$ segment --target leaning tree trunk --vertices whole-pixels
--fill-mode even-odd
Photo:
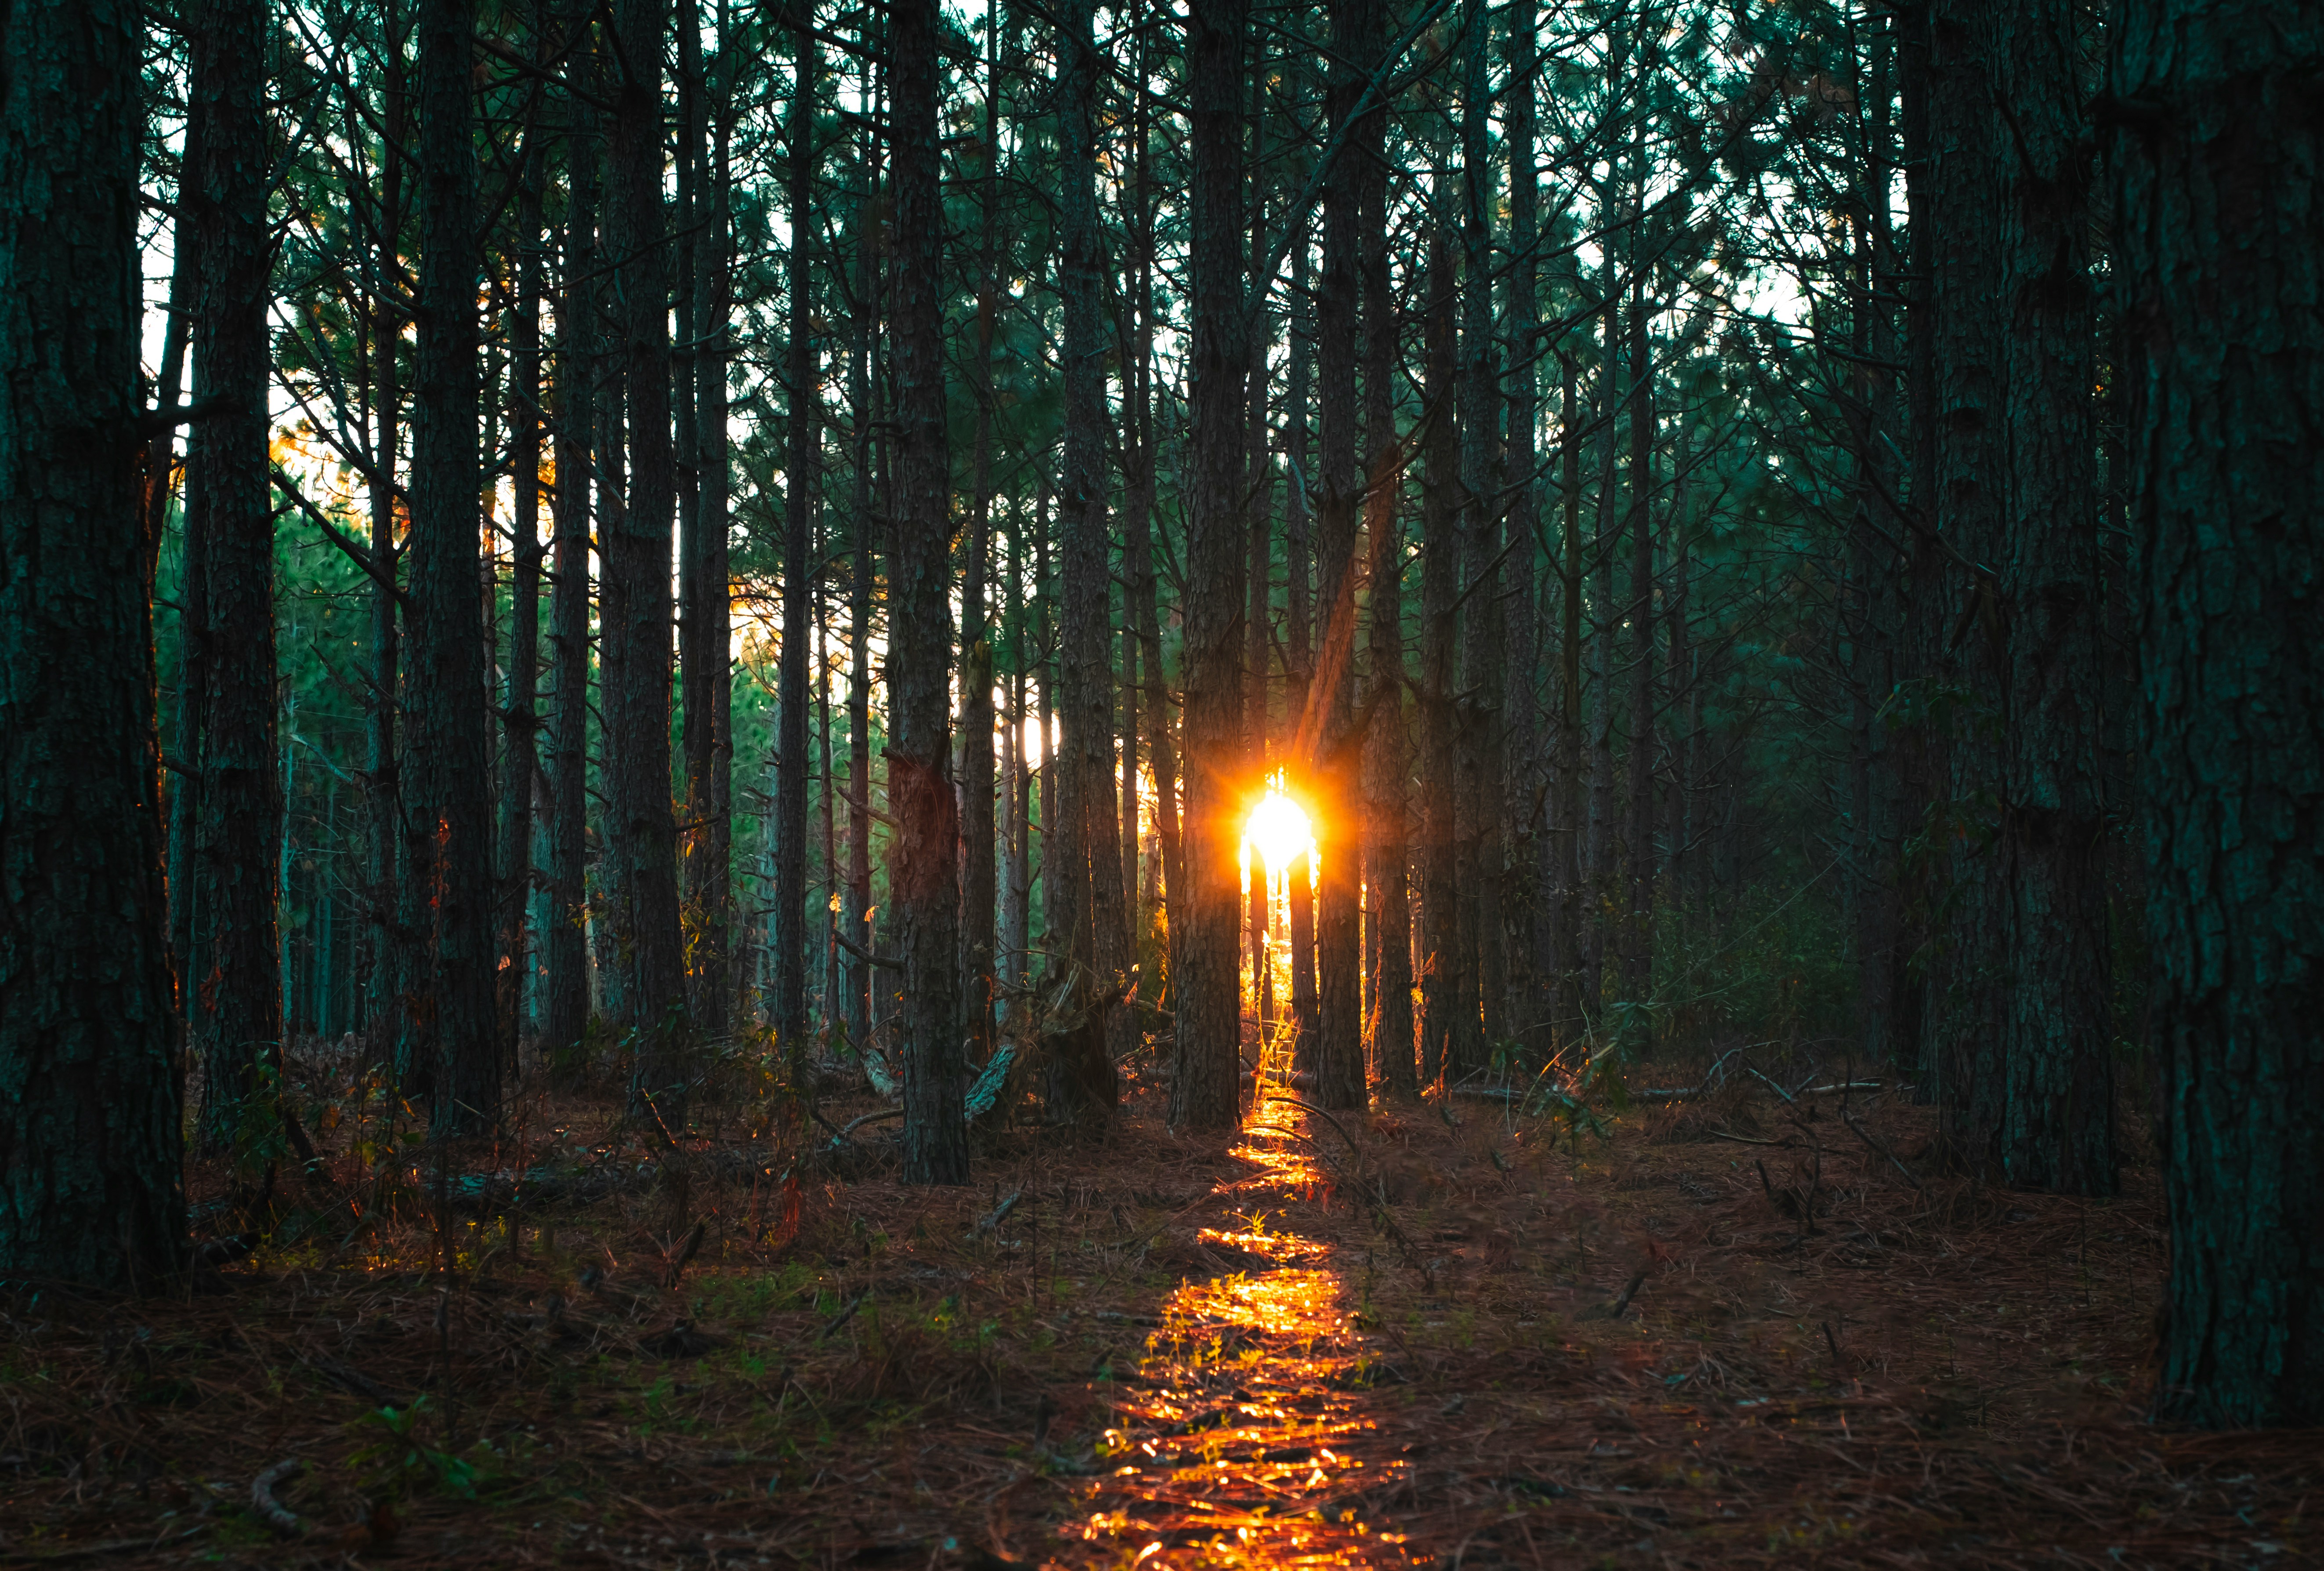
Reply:
[[[250,1116],[272,1120],[272,1107],[254,1108],[278,1062],[284,1019],[276,903],[283,805],[277,720],[272,513],[269,476],[267,384],[269,134],[263,97],[268,12],[260,0],[206,0],[194,32],[189,116],[198,120],[201,157],[184,196],[193,225],[198,270],[193,332],[194,398],[226,406],[193,429],[188,448],[188,508],[202,555],[203,613],[199,809],[195,828],[195,892],[203,970],[189,987],[193,1045],[207,1070],[198,1140],[205,1152],[225,1155],[259,1132]]]
[[[411,476],[411,585],[417,634],[410,674],[412,754],[418,769],[409,815],[410,876],[424,901],[429,934],[423,1042],[432,1049],[431,1124],[448,1135],[487,1129],[498,1115],[501,1057],[495,1010],[491,791],[480,595],[478,297],[483,262],[476,229],[472,69],[475,0],[427,0],[420,15],[420,120],[423,245],[418,300]]]
[[[0,321],[0,1277],[134,1289],[178,1265],[184,1224],[174,1014],[164,922],[148,543],[140,510],[138,177],[141,10],[115,0],[8,0],[0,22],[0,294],[9,304]]]
[[[949,770],[950,579],[949,459],[945,417],[940,174],[936,0],[899,0],[891,8],[893,157],[896,206],[893,356],[898,427],[890,570],[890,800],[898,823],[890,857],[890,894],[903,971],[900,1029],[904,1040],[905,1180],[919,1184],[966,1182],[968,1157],[962,1103],[965,1084],[957,948],[957,811]]]
[[[1242,799],[1235,775],[1240,743],[1243,543],[1239,503],[1245,366],[1241,297],[1240,109],[1239,94],[1248,0],[1191,0],[1187,52],[1194,167],[1191,208],[1193,328],[1185,561],[1188,588],[1185,611],[1183,897],[1175,901],[1172,970],[1176,990],[1176,1058],[1172,1123],[1199,1131],[1230,1128],[1239,1120],[1238,809]]]
[[[605,702],[608,859],[612,864],[615,929],[626,951],[625,1014],[637,1034],[631,1110],[674,1137],[682,1131],[690,1056],[670,781],[671,549],[677,485],[672,449],[669,279],[662,208],[663,125],[659,69],[669,15],[668,0],[617,0],[614,28],[624,68],[617,95],[611,151],[610,238],[622,338],[619,350],[628,415],[629,495],[611,519],[600,620],[608,651]]]
[[[2139,645],[2146,659],[2143,728],[2152,1012],[2170,1086],[2164,1142],[2172,1239],[2158,1416],[2220,1428],[2324,1424],[2324,1152],[2313,1137],[2324,1089],[2324,929],[2316,892],[2324,885],[2324,721],[2312,699],[2324,681],[2317,587],[2324,578],[2315,511],[2324,490],[2324,331],[2314,306],[2324,287],[2316,240],[2324,127],[2316,116],[2314,12],[2282,0],[2137,0],[2118,14],[2113,81],[2116,259],[2131,351],[2134,559],[2141,565]]]

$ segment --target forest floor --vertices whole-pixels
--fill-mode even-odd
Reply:
[[[326,1169],[273,1197],[277,1231],[250,1256],[146,1298],[0,1300],[0,1564],[804,1566],[990,1571],[1006,1566],[2285,1566],[2324,1551],[2304,1509],[2324,1466],[2319,1436],[2171,1433],[2140,1422],[2165,1245],[2157,1174],[2142,1157],[2111,1202],[2015,1194],[1922,1172],[1931,1118],[1891,1091],[1837,1090],[1773,1063],[1712,1095],[1674,1104],[1637,1095],[1597,1135],[1472,1096],[1328,1119],[1271,1098],[1234,1140],[1172,1135],[1160,1087],[1134,1090],[1110,1140],[1080,1144],[1006,1131],[982,1136],[973,1187],[908,1189],[875,1145],[836,1164],[768,1171],[767,1146],[713,1130],[646,1183],[611,1101],[535,1099],[521,1152],[469,1152],[468,1167],[598,1175],[514,1213],[429,1200],[427,1171],[383,1154],[377,1127],[318,1110]],[[1689,1068],[1636,1066],[1632,1088],[1688,1084]],[[836,1124],[878,1104],[835,1097],[822,1110]]]

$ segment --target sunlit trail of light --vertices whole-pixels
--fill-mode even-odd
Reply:
[[[1235,1155],[1259,1168],[1250,1177],[1221,1184],[1215,1192],[1231,1197],[1236,1226],[1203,1229],[1198,1241],[1230,1268],[1225,1274],[1185,1282],[1170,1296],[1140,1363],[1140,1388],[1124,1400],[1101,1449],[1114,1469],[1095,1489],[1082,1538],[1133,1551],[1136,1565],[1252,1567],[1407,1566],[1403,1539],[1368,1504],[1402,1483],[1406,1465],[1399,1459],[1362,1455],[1374,1424],[1364,1413],[1371,1355],[1350,1318],[1346,1285],[1332,1267],[1329,1243],[1280,1230],[1268,1201],[1325,1183],[1290,1137],[1300,1113],[1286,1102],[1266,1105]]]

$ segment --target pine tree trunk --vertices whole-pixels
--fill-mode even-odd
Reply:
[[[148,544],[140,504],[138,181],[141,36],[140,9],[109,0],[6,0],[0,32],[0,246],[11,309],[0,323],[0,1278],[136,1289],[177,1267],[184,1230],[176,1032],[164,918]]]
[[[687,830],[683,848],[693,1028],[706,1041],[726,1037],[733,990],[730,956],[734,943],[732,883],[731,585],[728,544],[727,331],[730,303],[730,113],[713,77],[733,78],[723,6],[717,25],[722,57],[714,69],[704,63],[694,0],[687,0],[679,31],[687,111],[684,142],[694,171],[688,202],[696,232],[690,241],[691,350],[683,356],[679,420],[688,450],[691,484],[681,485],[681,661]],[[798,469],[794,452],[792,473],[815,474],[813,463]]]
[[[567,199],[556,363],[557,485],[549,637],[551,716],[547,879],[550,899],[541,937],[544,996],[542,1049],[553,1063],[576,1048],[586,1025],[589,1003],[588,965],[584,929],[589,656],[589,595],[593,435],[597,422],[593,387],[598,355],[593,278],[596,271],[599,144],[593,109],[576,99],[568,102]]]
[[[1003,829],[1004,862],[1000,926],[1000,975],[1015,988],[1026,985],[1029,974],[1031,874],[1029,853],[1031,780],[1026,765],[1026,653],[1023,636],[1023,512],[1021,497],[1012,506],[1009,540],[1008,568],[1001,601],[1001,624],[1007,642],[1008,718],[1002,771],[1005,788]],[[1020,1006],[1011,1002],[1012,1016]]]
[[[1370,1059],[1389,1091],[1409,1096],[1416,1091],[1406,801],[1409,767],[1405,698],[1407,684],[1403,620],[1402,447],[1394,416],[1401,366],[1398,306],[1391,290],[1386,208],[1388,171],[1383,156],[1387,115],[1378,108],[1360,120],[1351,150],[1359,159],[1357,202],[1358,258],[1361,307],[1369,599],[1367,623],[1370,688],[1364,698],[1367,719],[1363,775],[1370,983],[1368,992]],[[1369,60],[1384,51],[1381,8],[1365,0]]]
[[[627,419],[629,494],[611,520],[599,615],[606,648],[604,764],[614,924],[625,961],[624,1018],[637,1031],[631,1110],[674,1138],[685,1128],[685,1092],[691,1067],[671,792],[671,550],[676,494],[671,417],[670,266],[661,208],[663,127],[660,64],[669,20],[669,0],[616,0],[614,31],[623,68],[617,94],[610,158],[609,227]]]
[[[774,987],[771,1024],[793,1087],[805,1084],[808,1033],[807,991],[808,911],[807,895],[809,636],[814,580],[813,496],[820,443],[810,238],[816,229],[813,186],[814,87],[817,46],[804,23],[794,30],[794,88],[789,125],[788,409],[782,558],[782,629],[776,723],[777,788],[771,927]]]
[[[1601,1017],[1609,935],[1608,913],[1615,899],[1613,689],[1612,644],[1617,626],[1615,577],[1618,539],[1616,508],[1618,444],[1616,427],[1625,375],[1620,341],[1618,268],[1610,254],[1603,269],[1603,351],[1598,381],[1599,471],[1591,545],[1598,570],[1589,609],[1587,714],[1589,767],[1581,915],[1582,962],[1579,990],[1584,1014],[1593,1026]]]
[[[1557,993],[1554,1047],[1563,1055],[1584,1028],[1582,987],[1586,891],[1583,856],[1586,807],[1582,762],[1583,563],[1581,550],[1582,414],[1576,369],[1569,357],[1562,366],[1560,414],[1563,488],[1563,558],[1560,571],[1560,704],[1556,732],[1554,796],[1558,804],[1552,854],[1555,877],[1554,948]]]
[[[1104,437],[1104,331],[1095,178],[1094,95],[1098,69],[1088,0],[1065,0],[1059,14],[1059,282],[1063,315],[1063,453],[1059,519],[1062,539],[1062,634],[1059,690],[1063,728],[1058,774],[1058,810],[1044,855],[1060,863],[1052,929],[1065,938],[1063,955],[1082,972],[1091,993],[1107,989],[1124,966],[1118,830],[1115,814]],[[1110,1115],[1118,1095],[1106,1036],[1085,1030],[1052,1052],[1047,1087],[1047,1114],[1055,1122],[1097,1127]]]
[[[1505,975],[1502,923],[1500,705],[1507,659],[1500,611],[1498,461],[1500,434],[1489,218],[1494,200],[1489,154],[1489,13],[1482,0],[1469,0],[1462,47],[1462,266],[1460,388],[1461,470],[1457,531],[1462,552],[1458,649],[1455,824],[1458,896],[1459,991],[1450,1049],[1453,1077],[1484,1071],[1502,1030]]]
[[[427,1004],[416,1056],[432,1064],[431,1124],[443,1134],[467,1134],[489,1128],[498,1117],[501,1052],[495,1009],[491,793],[476,502],[481,489],[477,303],[483,258],[476,231],[472,69],[475,0],[425,0],[420,14],[419,121],[423,199],[411,467],[410,591],[417,631],[409,685],[412,758],[417,767],[409,814],[410,883],[427,904]]]
[[[1449,226],[1439,221],[1427,240],[1424,338],[1424,419],[1429,423],[1423,455],[1422,540],[1424,551],[1420,690],[1423,718],[1421,772],[1422,1003],[1420,1078],[1424,1086],[1435,1083],[1452,1062],[1464,985],[1458,908],[1461,899],[1456,826],[1454,758],[1459,729],[1453,691],[1460,567],[1457,520],[1459,438],[1453,405],[1458,380],[1454,259]]]
[[[2020,161],[2004,226],[2010,271],[2009,477],[1999,570],[2008,616],[2007,731],[2002,820],[2013,972],[2006,993],[1997,1156],[2014,1185],[2101,1197],[2116,1191],[2115,1058],[2105,865],[2106,796],[2101,748],[2100,613],[2092,302],[2088,254],[2092,159],[2081,123],[2077,11],[2060,0],[2016,10],[1995,53]]]
[[[1512,264],[1508,274],[1508,318],[1513,327],[1507,439],[1508,484],[1515,488],[1505,528],[1512,545],[1505,568],[1509,611],[1505,666],[1510,679],[1502,710],[1502,821],[1510,840],[1507,852],[1508,965],[1512,975],[1507,991],[1508,1032],[1524,1045],[1528,1064],[1545,1060],[1549,1048],[1546,968],[1538,964],[1543,928],[1538,869],[1541,864],[1542,741],[1536,683],[1542,648],[1535,563],[1540,525],[1536,444],[1540,370],[1535,360],[1539,309],[1536,283],[1539,214],[1535,99],[1537,48],[1533,0],[1516,0],[1508,18],[1508,149]]]
[[[2004,1084],[2000,1057],[2008,990],[2007,892],[1998,854],[1996,791],[2002,781],[2006,615],[1989,565],[1997,559],[2007,480],[2006,324],[1996,308],[2006,288],[2001,227],[2008,162],[2015,158],[1993,98],[1993,52],[1999,45],[1998,13],[1988,0],[1936,0],[1931,56],[1932,256],[1936,300],[1935,518],[1952,560],[1931,605],[1942,644],[1933,673],[1942,684],[1968,695],[1948,733],[1936,738],[1946,762],[1938,775],[1950,860],[1946,929],[1930,970],[1931,1048],[1941,1104],[1958,1117],[1964,1159],[1981,1166],[1990,1156]]]
[[[1311,499],[1314,480],[1308,443],[1314,340],[1309,237],[1303,232],[1293,244],[1293,316],[1290,323],[1285,420],[1286,468],[1291,478],[1286,513],[1286,710],[1296,729],[1314,698],[1313,677],[1314,556]],[[1286,874],[1295,1064],[1313,1067],[1319,1003],[1315,957],[1313,864],[1304,851],[1291,862]],[[1377,929],[1367,928],[1366,970],[1372,966],[1369,945]],[[1305,790],[1303,780],[1293,789]]]
[[[1133,109],[1135,263],[1133,365],[1129,376],[1133,469],[1124,479],[1127,496],[1123,549],[1131,604],[1129,609],[1139,647],[1139,691],[1130,700],[1144,708],[1142,730],[1157,795],[1157,834],[1164,851],[1148,866],[1138,932],[1145,935],[1176,893],[1175,865],[1176,845],[1175,762],[1163,662],[1152,541],[1155,524],[1157,452],[1153,380],[1156,309],[1153,286],[1155,203],[1149,178],[1150,97],[1142,85]],[[1140,997],[1148,1006],[1163,1003],[1153,975],[1141,975]],[[1138,44],[1141,72],[1148,55],[1148,34],[1141,30]],[[1161,940],[1166,950],[1171,923],[1163,913]]]
[[[1301,727],[1301,750],[1312,777],[1313,818],[1320,865],[1315,892],[1317,1011],[1314,1061],[1316,1101],[1329,1110],[1362,1107],[1367,1096],[1361,1011],[1361,889],[1363,832],[1360,764],[1363,739],[1354,729],[1357,530],[1364,481],[1359,451],[1358,339],[1360,303],[1359,207],[1360,160],[1351,152],[1333,160],[1323,190],[1322,268],[1316,297],[1318,434],[1315,547],[1322,642]],[[1350,125],[1365,88],[1365,63],[1375,51],[1371,5],[1351,5],[1338,15],[1327,87],[1327,113],[1334,130]]]
[[[1929,103],[1932,0],[1915,0],[1897,14],[1899,131],[1905,184],[1909,254],[1901,263],[1910,281],[1905,314],[1904,417],[1906,499],[1923,526],[1914,531],[1898,590],[1899,601],[1914,614],[1899,617],[1895,679],[1923,693],[1934,672],[1936,643],[1947,634],[1933,602],[1944,567],[1937,546],[1935,356],[1937,300]],[[1904,963],[1907,956],[1927,956],[1929,879],[1923,867],[1910,877],[1900,855],[1900,913],[1890,1049],[1891,1060],[1914,1075],[1916,1102],[1934,1103],[1940,1086],[1928,1026],[1929,963],[1915,966]],[[1926,721],[1896,725],[1892,735],[1895,818],[1899,840],[1926,821],[1933,793],[1932,769],[1941,754]]]
[[[949,769],[950,579],[950,464],[945,430],[938,128],[937,7],[934,0],[899,0],[890,9],[896,209],[893,351],[898,427],[890,568],[890,799],[898,825],[890,856],[890,897],[903,970],[900,1030],[904,1044],[905,1181],[918,1184],[963,1184],[968,1178],[958,942],[958,817]]]
[[[176,699],[170,734],[163,741],[163,755],[180,767],[165,770],[167,928],[180,1019],[188,1014],[195,957],[192,944],[195,827],[199,809],[198,742],[199,662],[197,657],[202,625],[198,541],[189,531],[183,534],[177,624]],[[198,264],[196,230],[184,199],[192,185],[187,175],[203,162],[199,142],[189,125],[181,146],[179,210],[173,224],[173,258],[161,366],[152,393],[156,407],[175,406],[182,397]],[[157,550],[165,531],[171,498],[176,427],[157,433],[147,447],[142,503],[145,540]],[[358,368],[357,388],[368,391]]]
[[[961,934],[970,1062],[982,1066],[993,1048],[998,951],[993,733],[994,631],[990,609],[994,403],[992,347],[999,304],[1000,203],[999,86],[1001,27],[989,27],[977,280],[976,353],[972,373],[976,414],[969,501],[971,515],[964,562],[960,698],[961,704],[960,791],[962,809]]]
[[[2140,0],[2117,13],[2112,87],[2115,254],[2131,363],[2134,560],[2140,565],[2138,644],[2145,659],[2142,734],[2153,1017],[2170,1087],[2164,1144],[2172,1241],[2157,1417],[2222,1428],[2324,1423],[2324,1155],[2314,1137],[2324,1080],[2324,941],[2317,825],[2324,812],[2324,729],[2313,699],[2319,688],[2317,499],[2324,494],[2324,331],[2319,331],[2318,175],[2324,141],[2314,90],[2319,42],[2313,9],[2264,0],[2200,5],[2182,0]]]
[[[203,622],[198,766],[203,784],[195,836],[196,908],[203,970],[188,993],[193,1048],[207,1069],[198,1141],[207,1154],[226,1155],[273,1109],[254,1108],[278,1064],[284,1021],[276,901],[283,811],[276,688],[272,516],[268,457],[269,129],[263,104],[267,13],[258,0],[204,0],[194,32],[189,108],[202,156],[185,195],[198,262],[192,348],[195,400],[226,400],[227,409],[192,428],[188,452],[188,510],[202,555]]]
[[[876,221],[871,217],[877,199],[876,143],[867,131],[863,145],[866,189],[859,194],[852,221],[857,273],[850,365],[849,402],[853,423],[848,700],[850,811],[847,872],[841,915],[844,931],[859,947],[871,949],[872,883],[871,835],[870,633],[875,583],[874,523],[872,517],[872,428],[878,414],[871,370],[872,340],[879,318]],[[872,1035],[872,967],[852,957],[848,964],[844,1020],[848,1040],[862,1053]]]
[[[1649,1003],[1653,992],[1654,903],[1657,867],[1654,782],[1656,626],[1654,455],[1656,431],[1653,367],[1648,337],[1647,305],[1643,278],[1634,278],[1631,311],[1629,479],[1630,692],[1627,794],[1625,934],[1622,983],[1623,998],[1637,1006]]]
[[[1241,795],[1236,777],[1240,739],[1244,538],[1239,500],[1246,347],[1243,340],[1240,85],[1248,14],[1246,0],[1191,0],[1187,55],[1194,167],[1191,196],[1193,322],[1185,565],[1190,592],[1185,601],[1185,823],[1181,847],[1185,888],[1174,915],[1172,973],[1176,984],[1176,1059],[1171,1123],[1200,1132],[1230,1128],[1239,1121],[1238,850]]]
[[[498,975],[501,1040],[514,1044],[521,1033],[527,978],[533,969],[527,932],[531,909],[534,793],[539,763],[537,734],[540,584],[543,553],[539,536],[542,456],[540,314],[544,241],[542,214],[548,157],[540,144],[547,130],[536,111],[525,125],[517,214],[517,290],[510,331],[512,351],[509,398],[514,475],[509,646],[504,670],[503,762],[496,840],[500,855]],[[545,0],[533,0],[530,26],[536,56],[546,55]]]

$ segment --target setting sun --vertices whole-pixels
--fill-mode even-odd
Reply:
[[[1312,827],[1306,812],[1286,792],[1280,775],[1269,782],[1268,792],[1253,809],[1247,820],[1244,839],[1247,850],[1256,851],[1270,876],[1280,874],[1300,855],[1314,847]]]

